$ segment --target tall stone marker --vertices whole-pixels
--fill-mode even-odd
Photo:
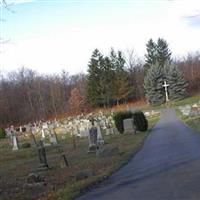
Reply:
[[[15,134],[14,134],[12,138],[13,140],[13,146],[12,150],[14,151],[19,150],[18,141],[18,140]]]
[[[98,150],[97,139],[97,128],[93,125],[89,130],[89,146],[88,153],[96,153],[97,148]]]

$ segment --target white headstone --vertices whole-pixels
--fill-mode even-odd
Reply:
[[[13,138],[13,146],[12,150],[15,151],[15,150],[19,150],[18,141],[16,136],[14,134],[12,138]]]
[[[104,140],[102,136],[101,129],[99,125],[97,125],[97,143],[100,144],[104,144]]]
[[[133,120],[132,118],[127,118],[129,119],[124,119],[123,122],[124,132],[127,133],[135,133],[135,130]]]

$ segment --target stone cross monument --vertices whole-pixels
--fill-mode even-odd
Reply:
[[[165,82],[167,81],[164,81],[164,85],[162,85],[165,89],[166,102],[168,102],[169,101],[167,87],[170,85]]]

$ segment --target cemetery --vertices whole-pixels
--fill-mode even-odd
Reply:
[[[200,55],[198,41],[200,33],[200,5],[198,0],[172,1],[111,1],[82,1],[72,0],[64,1],[47,0],[1,0],[0,31],[0,200],[200,200],[200,194],[200,72]]]
[[[48,121],[41,121],[16,127],[12,126],[5,129],[6,139],[0,139],[0,150],[1,154],[0,159],[0,200],[19,199],[56,199],[60,198],[64,195],[66,199],[72,199],[88,188],[103,180],[123,164],[127,162],[131,155],[140,148],[144,139],[148,135],[146,130],[142,132],[137,130],[133,122],[133,118],[125,118],[122,122],[124,129],[124,133],[120,133],[115,125],[113,112],[105,114],[101,112],[88,114],[85,116],[81,115],[74,117],[70,117],[58,120]],[[157,116],[148,118],[150,128],[158,120]]]

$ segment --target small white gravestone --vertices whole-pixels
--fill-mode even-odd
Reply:
[[[12,150],[14,151],[19,150],[18,141],[16,135],[13,135],[12,140],[13,138],[13,146]]]
[[[41,140],[45,140],[45,134],[43,129],[42,127],[41,134]]]
[[[151,116],[150,115],[150,113],[151,112],[148,111],[144,112],[144,115],[147,117]]]
[[[58,144],[58,141],[57,136],[53,128],[50,132],[50,143],[54,145]]]
[[[104,140],[102,136],[101,129],[99,125],[97,125],[97,143],[100,144],[104,144]]]
[[[22,133],[22,126],[19,127],[19,132]]]
[[[127,118],[129,119],[124,119],[123,121],[124,133],[135,133],[134,122],[133,123],[133,118]]]

